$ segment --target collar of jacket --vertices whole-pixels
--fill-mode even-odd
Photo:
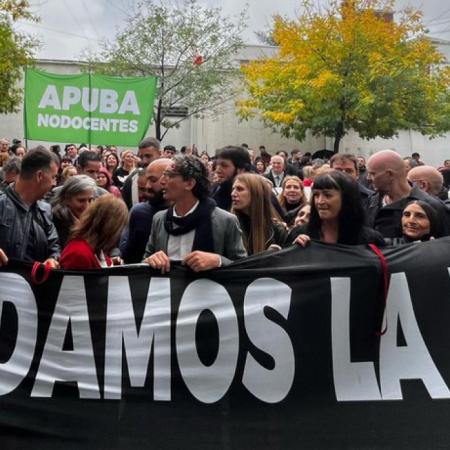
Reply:
[[[33,208],[37,208],[43,212],[47,211],[46,210],[44,206],[43,208],[41,204],[40,206],[40,201],[38,201],[33,204],[29,206],[24,202],[23,201],[17,193],[14,188],[16,183],[12,183],[6,188],[4,192],[16,206],[20,208],[24,211],[27,212]]]

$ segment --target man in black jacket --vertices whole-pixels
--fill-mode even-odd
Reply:
[[[128,225],[122,235],[119,247],[122,258],[126,264],[137,263],[141,263],[145,251],[145,247],[150,236],[153,217],[155,213],[161,210],[167,209],[172,204],[164,199],[160,181],[164,171],[171,165],[171,159],[165,158],[160,158],[150,163],[145,172],[147,193],[149,197],[147,201],[135,204],[130,210],[129,221]]]
[[[15,183],[8,186],[0,196],[0,266],[7,264],[9,258],[27,261],[44,261],[50,263],[51,267],[57,268],[60,249],[57,232],[52,221],[50,208],[48,204],[40,201],[56,182],[58,167],[56,156],[41,146],[29,151],[22,160],[21,171]]]
[[[361,202],[366,210],[370,199],[373,194],[374,196],[374,191],[369,189],[359,182],[359,169],[357,160],[355,156],[351,154],[344,154],[336,153],[330,160],[330,166],[331,168],[342,172],[347,175],[356,182],[360,193]]]
[[[217,178],[217,184],[213,187],[211,196],[215,201],[218,207],[227,211],[231,210],[232,203],[231,196],[232,187],[236,175],[243,173],[254,171],[248,151],[241,147],[232,146],[228,146],[218,150],[217,156],[216,167],[215,173]],[[272,192],[271,200],[272,204],[280,217],[284,217],[285,213],[281,207],[275,195]]]
[[[217,156],[215,173],[218,182],[213,186],[212,197],[216,202],[217,206],[225,210],[229,211],[232,205],[231,196],[232,187],[235,176],[241,173],[252,171],[252,166],[250,156],[247,150],[241,147],[233,146],[227,146],[217,151]]]
[[[161,157],[160,143],[156,138],[148,137],[141,141],[138,147],[138,156],[141,160],[139,164],[139,168],[145,168],[153,161]],[[122,188],[122,196],[129,209],[140,201],[138,181],[139,175],[141,173],[138,168],[130,174],[126,179]]]
[[[406,176],[403,159],[395,152],[391,150],[383,150],[371,156],[368,162],[368,179],[372,181],[376,194],[370,198],[368,208],[368,219],[369,225],[381,233],[384,237],[391,238],[402,237],[402,232],[401,219],[403,210],[407,204],[414,200],[421,200],[427,202],[436,210],[438,217],[447,233],[449,229],[445,205],[439,200],[422,191],[416,186],[412,187],[408,182]]]

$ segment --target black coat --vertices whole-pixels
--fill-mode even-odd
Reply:
[[[380,247],[385,246],[385,242],[383,236],[378,232],[368,227],[363,226],[360,231],[354,242],[350,245],[361,245],[374,244]],[[294,228],[290,231],[288,238],[288,242],[291,243],[301,234],[308,234],[312,240],[320,240],[320,236],[318,231],[314,233],[310,233],[308,230],[308,225],[301,225]],[[349,243],[339,241],[336,243],[340,244],[349,245]]]
[[[398,201],[382,207],[382,197],[378,192],[371,197],[367,209],[368,225],[381,233],[384,237],[391,238],[400,238],[403,234],[402,232],[401,219],[404,208],[412,201],[417,200],[421,200],[431,205],[436,211],[440,223],[443,224],[444,234],[449,235],[449,224],[448,211],[444,203],[438,199],[422,191],[416,186],[411,189],[410,194]]]
[[[52,220],[50,205],[44,202],[39,201],[28,207],[20,198],[15,191],[13,185],[9,185],[0,196],[0,247],[6,254],[10,258],[28,261],[43,261],[49,258],[58,258],[60,253],[60,248],[58,235],[54,224]]]

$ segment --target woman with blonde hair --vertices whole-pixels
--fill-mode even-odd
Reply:
[[[73,166],[67,166],[62,170],[60,180],[61,184],[65,183],[68,179],[72,177],[77,175],[77,169]]]
[[[306,202],[306,198],[303,189],[303,183],[299,177],[295,176],[287,176],[283,179],[282,186],[282,190],[278,198],[279,203],[286,212],[284,219],[287,225],[288,226],[292,226],[298,211],[301,209]]]
[[[123,200],[117,198],[110,194],[105,194],[93,202],[81,216],[79,221],[75,225],[72,230],[71,239],[61,254],[60,264],[63,269],[96,269],[112,265],[112,260],[109,255],[111,251],[117,244],[123,229],[128,221],[128,209]]]
[[[243,241],[249,255],[259,253],[269,249],[279,249],[286,244],[287,234],[285,228],[280,224],[274,222],[274,219],[277,215],[273,208],[271,201],[271,190],[269,185],[263,177],[257,174],[245,173],[237,175],[234,181],[231,195],[232,199],[232,211],[238,218],[243,231]]]
[[[121,189],[125,181],[128,176],[136,167],[137,162],[137,158],[134,154],[132,150],[128,149],[121,153],[121,162],[120,167],[115,170],[112,176],[112,180],[114,185]]]

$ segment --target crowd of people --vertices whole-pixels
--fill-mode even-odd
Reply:
[[[172,144],[162,148],[158,140],[148,137],[141,142],[136,153],[129,148],[120,152],[113,146],[89,148],[85,145],[67,144],[63,151],[59,146],[39,147],[28,150],[17,139],[12,145],[5,139],[0,140],[0,266],[13,261],[43,262],[52,268],[77,269],[94,269],[122,264],[145,263],[163,273],[170,271],[171,263],[180,262],[197,272],[227,265],[238,259],[267,251],[277,251],[292,245],[306,246],[312,239],[327,244],[364,245],[397,245],[439,238],[450,234],[450,207],[448,198],[450,159],[440,169],[425,165],[418,154],[403,158],[393,150],[382,150],[372,155],[366,162],[362,156],[336,153],[328,161],[297,150],[270,155],[262,145],[256,152],[244,145],[223,147],[212,158],[205,152],[200,154],[195,147],[184,147],[178,151]]]

